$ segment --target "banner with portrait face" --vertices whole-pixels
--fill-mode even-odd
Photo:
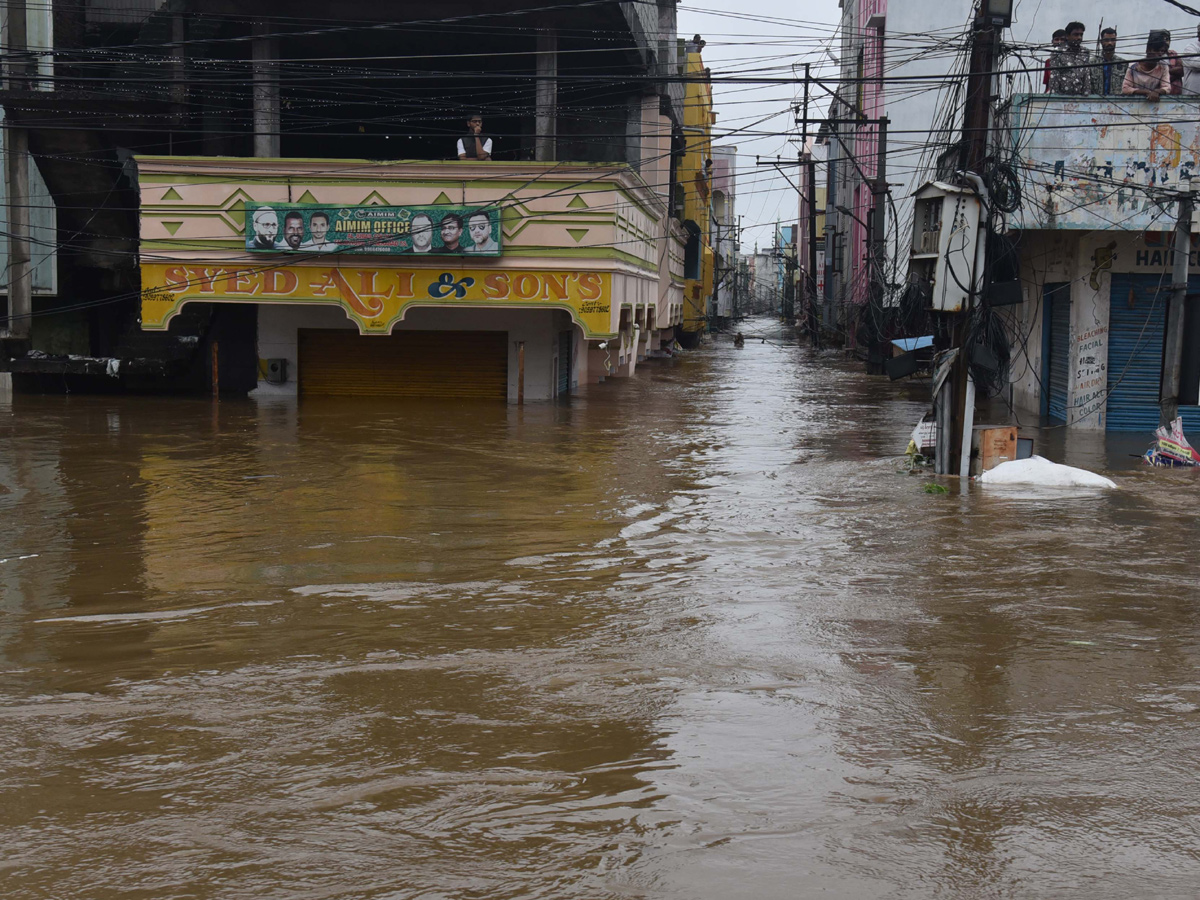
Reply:
[[[439,206],[358,206],[344,207],[309,204],[278,203],[274,204],[247,203],[245,207],[245,238],[247,251],[276,253],[317,254],[323,253],[389,255],[459,255],[494,257],[502,254],[502,233],[499,209],[495,207]]]

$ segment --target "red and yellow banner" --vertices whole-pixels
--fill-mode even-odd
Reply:
[[[424,269],[297,266],[281,267],[210,264],[147,264],[142,266],[142,330],[166,330],[170,320],[187,301],[317,304],[340,304],[364,334],[387,334],[409,306],[451,306],[548,307],[568,309],[589,338],[613,337],[615,326],[612,311],[612,275],[598,272],[472,269]]]

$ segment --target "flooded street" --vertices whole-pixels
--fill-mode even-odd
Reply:
[[[979,488],[934,495],[896,469],[913,424],[926,408],[927,386],[864,376],[858,363],[800,348],[768,320],[752,321],[744,350],[722,337],[709,349],[640,367],[635,378],[587,388],[564,404],[494,405],[209,402],[193,398],[5,397],[0,403],[0,871],[4,898],[693,898],[1194,897],[1200,878],[1200,663],[1195,473],[1138,468],[1145,440],[1037,431],[1037,453],[1112,476],[1121,489],[1107,493]]]

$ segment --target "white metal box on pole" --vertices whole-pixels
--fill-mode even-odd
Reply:
[[[910,259],[910,282],[922,285],[927,292],[929,309],[942,312],[960,312],[966,307],[975,278],[976,243],[979,238],[981,204],[973,189],[940,182],[930,182],[915,192],[914,227]]]

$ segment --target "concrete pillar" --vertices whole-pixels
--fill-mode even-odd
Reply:
[[[580,327],[572,324],[572,351],[571,355],[572,365],[572,389],[591,383],[589,372],[590,355],[586,338],[582,335]]]
[[[1097,254],[1101,247],[1111,251],[1122,247],[1123,240],[1117,242],[1111,232],[1100,232],[1079,237],[1076,247],[1070,279],[1071,308],[1068,377],[1068,424],[1074,428],[1103,432],[1106,425],[1111,271],[1097,266]],[[1119,233],[1118,238],[1125,239],[1127,235]]]
[[[180,122],[186,110],[187,93],[185,31],[185,20],[181,11],[177,10],[171,16],[171,92],[172,116],[176,123]]]
[[[635,322],[630,325],[631,330],[621,332],[620,344],[621,354],[619,358],[620,362],[614,373],[617,377],[631,377],[634,373],[637,366],[642,339],[642,328]]]
[[[29,236],[29,172],[28,135],[25,129],[6,125],[4,150],[8,184],[8,215],[9,245],[8,264],[9,336],[25,339],[30,338],[32,305],[32,275]]]
[[[610,375],[610,366],[615,367],[618,351],[619,339],[614,338],[607,343],[607,347],[602,348],[598,345],[605,342],[593,341],[587,342],[587,370],[589,383],[599,383]]]
[[[9,335],[14,338],[29,339],[31,331],[32,295],[32,275],[29,238],[30,219],[28,133],[24,128],[13,126],[6,117],[4,132],[5,167],[8,184],[8,219],[9,241],[8,275]],[[32,86],[30,82],[34,67],[27,53],[27,13],[25,0],[8,0],[8,51],[6,62],[7,87],[12,91],[29,91]]]
[[[557,34],[551,30],[540,30],[536,39],[537,60],[536,75],[536,129],[535,160],[540,161],[555,161],[557,154],[557,88],[558,66],[557,52],[558,46]]]
[[[264,23],[259,23],[254,26],[256,36],[252,43],[254,157],[277,157],[281,156],[280,145],[281,113],[278,74],[278,39],[256,35],[268,33],[269,26]]]
[[[641,98],[640,109],[640,130],[641,130],[639,171],[646,183],[666,202],[669,195],[670,149],[671,125],[670,119],[661,114],[659,97],[655,95]]]

